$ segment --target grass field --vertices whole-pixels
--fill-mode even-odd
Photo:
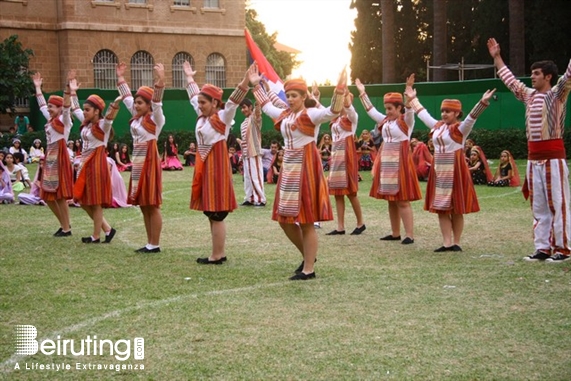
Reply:
[[[462,253],[433,253],[442,243],[436,215],[422,211],[423,201],[413,203],[415,218],[415,244],[406,246],[396,242],[382,242],[377,239],[390,232],[386,202],[367,197],[372,180],[366,172],[359,192],[368,229],[360,236],[325,236],[337,225],[331,220],[318,231],[320,245],[315,280],[292,282],[287,279],[300,262],[300,256],[270,216],[275,185],[266,186],[269,204],[266,208],[239,208],[227,218],[227,262],[221,266],[200,266],[194,260],[209,255],[211,245],[208,223],[202,214],[188,209],[192,169],[179,172],[164,172],[164,227],[160,254],[143,255],[132,252],[146,243],[142,215],[137,208],[104,210],[107,220],[119,231],[111,245],[84,245],[79,238],[91,233],[91,221],[81,209],[72,208],[73,237],[62,238],[51,237],[59,226],[47,207],[1,205],[0,232],[0,380],[84,380],[109,379],[182,380],[214,379],[221,380],[571,380],[571,264],[524,263],[522,257],[533,252],[531,211],[518,189],[477,186],[481,212],[466,216]],[[30,324],[38,329],[38,340],[74,339],[77,343],[88,336],[112,340],[145,338],[144,360],[118,360],[108,354],[85,356],[35,354],[31,356],[15,356],[15,325]],[[87,365],[144,365],[144,370],[111,370],[83,369]],[[25,368],[55,363],[72,367],[64,371]],[[233,177],[239,203],[244,196],[241,176]],[[355,228],[354,214],[347,204],[346,230]]]

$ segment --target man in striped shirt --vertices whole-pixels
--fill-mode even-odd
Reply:
[[[528,159],[526,175],[523,191],[525,197],[531,196],[531,205],[534,218],[534,238],[535,252],[531,255],[523,258],[527,261],[542,261],[558,263],[570,260],[571,219],[569,203],[571,201],[565,150],[563,140],[564,125],[567,99],[571,88],[571,60],[563,77],[558,80],[557,66],[551,61],[536,61],[531,67],[531,89],[514,77],[501,58],[499,45],[493,37],[487,41],[488,48],[500,77],[505,84],[526,107],[526,131],[528,142]]]

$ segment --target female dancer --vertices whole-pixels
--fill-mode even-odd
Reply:
[[[358,115],[352,105],[353,97],[352,93],[346,92],[344,99],[344,107],[341,112],[339,117],[335,118],[331,123],[331,132],[333,140],[333,150],[331,156],[331,164],[330,173],[328,178],[329,190],[329,194],[335,196],[337,216],[337,228],[326,235],[341,235],[345,234],[344,220],[345,204],[344,196],[348,197],[357,219],[357,227],[352,231],[351,235],[359,235],[365,231],[366,227],[363,221],[363,217],[360,203],[357,196],[358,188],[358,168],[356,148],[354,138],[357,127],[358,119]]]
[[[120,96],[110,105],[105,116],[103,114],[105,103],[102,98],[94,94],[88,97],[83,106],[84,119],[80,127],[80,132],[83,143],[81,161],[79,165],[77,177],[73,190],[73,197],[75,202],[80,204],[93,221],[93,232],[91,236],[82,238],[82,243],[101,243],[100,234],[102,228],[105,234],[104,243],[110,243],[117,231],[109,225],[103,215],[103,207],[110,207],[112,203],[112,190],[105,149],[112,132],[112,123],[119,109]]]
[[[374,108],[365,91],[364,85],[357,78],[356,83],[364,107],[370,117],[377,122],[383,137],[383,141],[375,162],[372,187],[369,195],[374,198],[388,200],[389,214],[391,226],[391,234],[380,239],[389,241],[401,239],[400,230],[400,221],[402,220],[406,235],[401,244],[414,244],[413,219],[413,214],[410,202],[418,200],[422,197],[410,148],[410,140],[414,125],[414,111],[410,108],[404,106],[402,93],[388,93],[384,95],[384,104],[387,115],[383,115]],[[407,86],[413,87],[414,82],[414,73],[407,78]]]
[[[262,106],[262,110],[275,121],[275,128],[281,131],[284,141],[285,153],[276,191],[272,219],[279,222],[286,235],[302,254],[303,260],[298,273],[289,280],[303,280],[315,278],[314,265],[318,247],[318,241],[313,222],[333,220],[333,216],[328,194],[327,182],[324,177],[320,154],[315,143],[315,128],[320,124],[330,121],[338,115],[343,106],[343,97],[346,87],[347,75],[344,70],[341,74],[333,97],[331,107],[306,108],[305,103],[308,97],[307,85],[304,80],[298,79],[289,80],[284,84],[288,105],[286,110],[274,106],[261,86],[257,65],[255,63],[249,70],[250,83],[255,86],[254,93],[256,99]]]
[[[441,121],[432,118],[416,97],[416,90],[411,86],[407,86],[405,93],[412,107],[419,117],[431,130],[430,134],[435,147],[434,162],[431,168],[428,181],[424,209],[438,214],[440,228],[443,239],[443,246],[437,248],[435,252],[453,251],[458,252],[463,250],[459,246],[464,224],[463,214],[480,211],[471,176],[465,163],[464,142],[471,131],[477,118],[489,105],[489,99],[493,96],[495,89],[486,91],[479,102],[472,110],[464,121],[460,121],[462,114],[461,102],[456,99],[446,99],[441,102]]]
[[[71,236],[70,216],[67,200],[73,198],[73,175],[72,168],[66,145],[72,127],[72,123],[70,110],[71,104],[69,85],[64,93],[65,99],[56,95],[49,96],[47,104],[41,89],[43,81],[41,75],[38,71],[32,76],[35,87],[37,102],[43,115],[48,121],[45,126],[46,140],[46,151],[43,175],[41,181],[40,198],[45,201],[58,220],[60,227],[53,236],[60,237]]]
[[[200,90],[194,79],[195,72],[189,62],[184,62],[183,68],[187,78],[188,85],[187,90],[191,104],[198,115],[196,127],[196,137],[198,149],[192,186],[190,209],[202,211],[208,217],[211,229],[212,245],[211,256],[197,259],[198,264],[221,264],[226,260],[225,249],[226,228],[224,220],[228,214],[238,207],[235,196],[232,178],[232,173],[228,160],[228,150],[226,140],[230,132],[232,121],[240,104],[249,90],[248,85],[248,79],[246,75],[231,95],[226,105],[222,101],[223,90],[210,84],[205,84]]]
[[[133,98],[129,87],[124,78],[124,74],[127,67],[125,63],[119,63],[116,68],[116,72],[118,79],[118,88],[124,103],[133,117],[130,122],[130,126],[133,142],[131,174],[128,195],[129,193],[128,204],[139,205],[144,218],[144,222],[147,236],[147,244],[135,252],[142,253],[160,253],[160,237],[162,229],[162,215],[160,209],[162,202],[162,174],[160,158],[158,151],[157,140],[165,123],[165,119],[162,108],[162,98],[164,90],[164,67],[162,63],[155,64],[154,69],[157,79],[154,86],[154,90],[146,86],[141,86]]]

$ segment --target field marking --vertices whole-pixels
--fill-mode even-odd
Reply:
[[[247,292],[260,289],[291,284],[291,282],[279,282],[277,283],[263,284],[224,290],[215,290],[202,293],[196,293],[178,296],[150,302],[143,302],[131,307],[119,310],[112,311],[104,314],[61,329],[51,333],[48,336],[38,340],[38,342],[49,339],[56,340],[58,335],[62,336],[64,334],[73,332],[96,324],[107,319],[121,316],[123,314],[148,308],[159,307],[166,304],[180,302],[188,299],[197,298],[203,296],[221,295],[234,293]],[[0,367],[4,373],[11,373],[14,369],[14,364],[22,360],[27,356],[14,354],[8,359],[1,363]]]
[[[500,195],[491,195],[489,196],[477,197],[479,200],[482,199],[499,198],[509,196],[521,192],[521,188],[519,187],[517,188],[511,192],[499,194]]]

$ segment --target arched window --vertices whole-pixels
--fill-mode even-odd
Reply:
[[[189,53],[183,52],[178,52],[174,57],[172,62],[172,66],[173,88],[186,88],[187,85],[186,76],[183,69],[183,62],[188,61],[194,70],[194,65],[195,65],[193,57]]]
[[[147,86],[152,87],[154,86],[153,79],[153,72],[154,60],[152,56],[146,51],[137,51],[131,58],[130,66],[131,70],[131,79],[132,87],[135,91],[141,86]]]
[[[206,63],[206,82],[222,88],[226,86],[226,82],[225,61],[224,57],[220,54],[216,53],[213,53],[208,56]]]
[[[93,58],[94,84],[94,88],[105,89],[112,89],[116,88],[117,79],[115,69],[118,62],[116,54],[109,50],[104,49],[97,52]]]

